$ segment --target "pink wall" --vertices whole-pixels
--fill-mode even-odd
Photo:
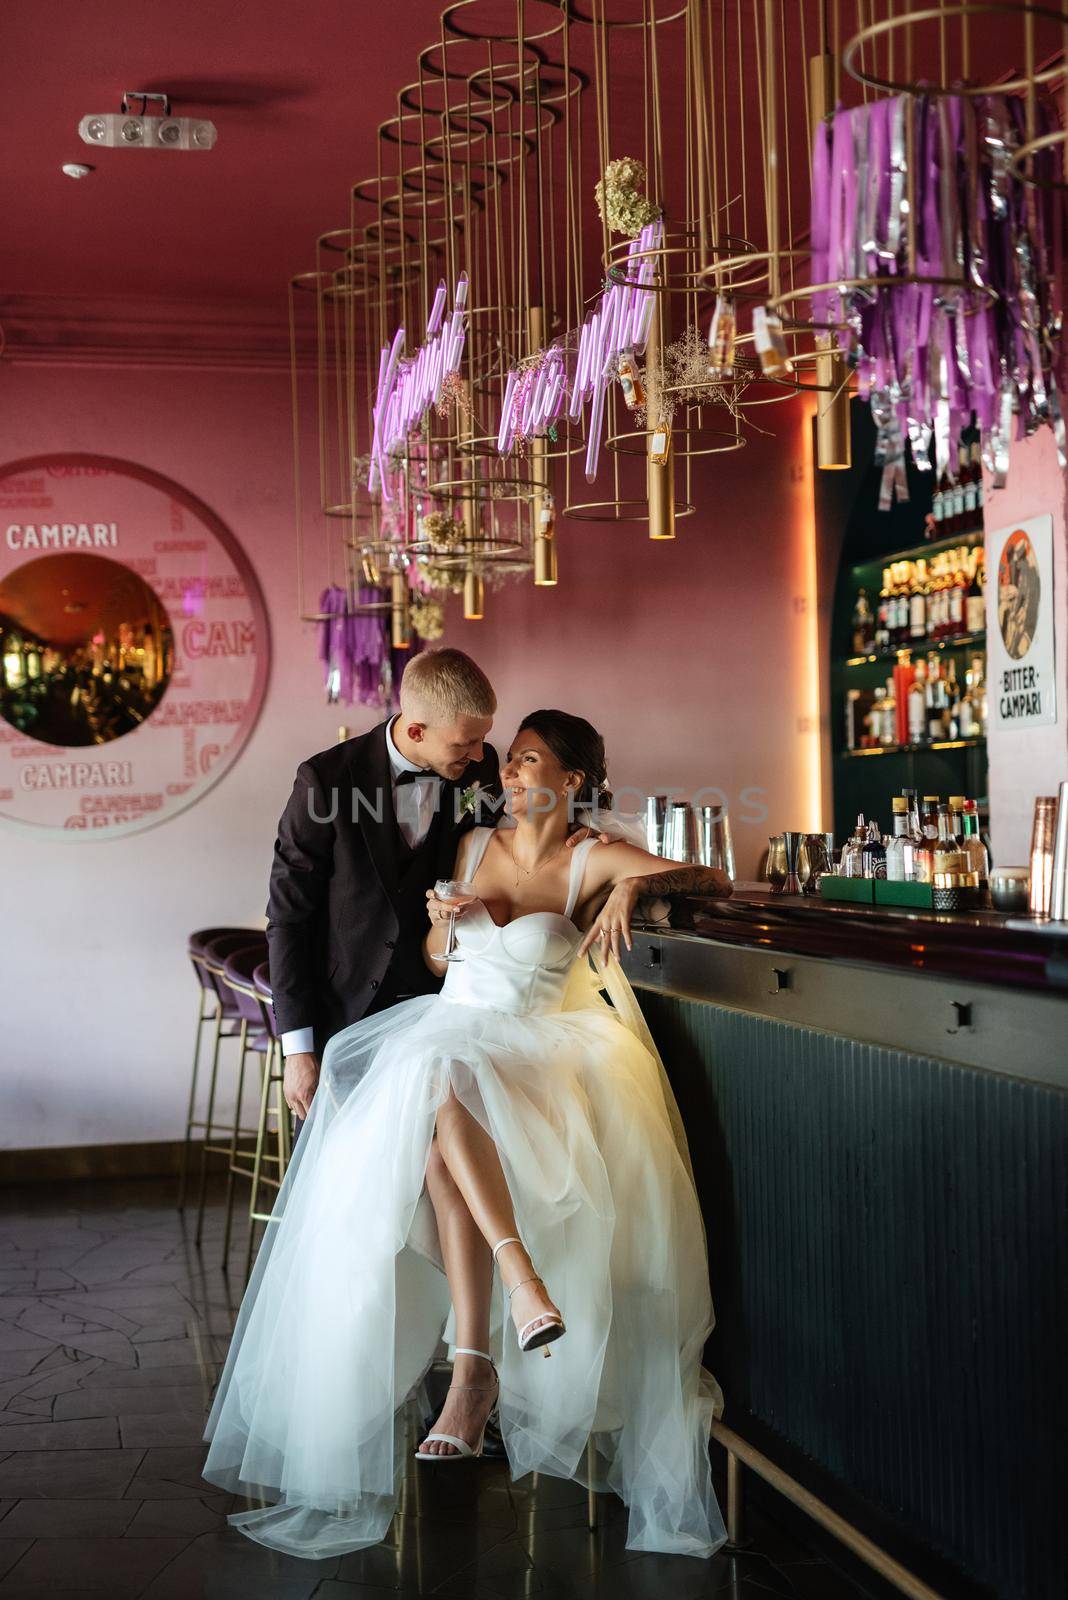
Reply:
[[[5,988],[5,1047],[0,1136],[10,1147],[27,1148],[174,1139],[183,1133],[196,993],[184,950],[190,929],[220,923],[262,926],[273,834],[299,759],[335,741],[339,722],[358,733],[378,719],[371,711],[324,703],[312,627],[296,619],[288,375],[277,367],[173,366],[163,369],[18,361],[5,363],[0,393],[5,459],[63,450],[96,451],[139,462],[187,486],[228,524],[258,573],[268,609],[273,657],[263,712],[246,748],[226,777],[185,814],[136,836],[84,842],[0,831],[6,908]],[[489,596],[486,622],[466,625],[452,601],[447,638],[475,655],[493,677],[501,704],[493,739],[503,750],[524,710],[552,703],[591,717],[606,735],[614,784],[722,788],[730,801],[741,876],[752,874],[770,828],[818,824],[814,587],[807,433],[802,407],[781,407],[779,436],[708,464],[698,514],[680,522],[677,542],[652,546],[638,526],[561,526],[559,589],[539,591],[526,582]],[[307,596],[317,594],[318,575],[311,570]]]
[[[1035,796],[1056,795],[1059,783],[1068,778],[1068,554],[1065,475],[1059,465],[1052,431],[1044,427],[1033,436],[1012,446],[1006,487],[991,492],[987,474],[985,514],[988,594],[992,603],[1000,545],[992,536],[1028,518],[1051,512],[1053,519],[1055,637],[1057,689],[1057,723],[1048,726],[1010,731],[994,729],[992,712],[988,751],[990,767],[991,842],[995,860],[1002,864],[1028,864]],[[988,627],[997,623],[988,601]]]

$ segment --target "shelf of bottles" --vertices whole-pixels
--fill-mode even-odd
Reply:
[[[983,909],[989,905],[989,848],[981,833],[977,801],[960,796],[919,795],[913,788],[891,798],[892,833],[883,836],[878,821],[858,814],[854,831],[844,843],[838,868],[821,876],[820,892],[830,899],[867,899],[869,895],[850,892],[850,886],[874,885],[876,902],[951,911]]]
[[[979,807],[985,807],[987,707],[986,666],[986,611],[982,475],[977,436],[968,429],[959,442],[955,475],[944,474],[934,488],[930,513],[917,513],[911,526],[916,542],[907,547],[856,560],[840,573],[838,651],[831,668],[836,711],[835,748],[843,782],[836,781],[836,824],[840,830],[873,795],[870,783],[844,782],[844,770],[875,757],[890,758],[889,786],[911,787],[923,792],[962,790],[982,796]]]

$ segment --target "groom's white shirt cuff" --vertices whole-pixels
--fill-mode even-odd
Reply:
[[[399,791],[393,783],[393,803],[398,825],[410,846],[414,848],[426,834],[433,817],[434,806],[438,798],[437,775],[409,760],[397,749],[391,734],[394,718],[387,723],[385,741],[393,780],[399,771],[410,770],[424,774],[429,781],[406,785]],[[313,1027],[308,1026],[282,1032],[281,1039],[283,1056],[314,1051]]]
[[[314,1029],[310,1026],[284,1031],[281,1036],[281,1044],[284,1057],[298,1053],[312,1053],[314,1049]]]

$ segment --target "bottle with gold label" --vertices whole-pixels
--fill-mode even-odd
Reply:
[[[793,369],[786,351],[781,319],[778,312],[759,306],[753,310],[754,344],[761,363],[762,373],[766,378],[783,379],[791,377]]]
[[[669,421],[663,420],[650,436],[649,447],[649,461],[655,465],[662,465],[666,463],[669,455],[671,430]]]
[[[734,376],[734,354],[737,324],[734,296],[729,290],[718,294],[708,336],[709,358],[708,371],[711,378],[715,380],[728,379]]]
[[[618,356],[617,373],[624,400],[628,409],[634,410],[644,405],[646,397],[644,387],[641,380],[636,359],[632,351],[624,351]]]
[[[555,526],[555,511],[552,493],[546,492],[541,499],[538,517],[538,537],[549,539],[553,537]]]

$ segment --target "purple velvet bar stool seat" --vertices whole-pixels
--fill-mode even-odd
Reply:
[[[228,1125],[219,1123],[216,1116],[216,1103],[219,1090],[220,1047],[224,1039],[237,1040],[239,1054],[238,1071],[242,1073],[249,1023],[242,1013],[237,993],[226,975],[226,961],[243,948],[256,953],[256,961],[264,959],[268,950],[264,930],[235,928],[220,933],[209,929],[196,936],[198,950],[190,955],[201,983],[206,976],[214,1002],[214,1041],[206,1107],[203,1120],[195,1117],[196,1067],[191,1088],[186,1142],[187,1148],[193,1127],[203,1128],[195,1243],[199,1246],[202,1240],[209,1156],[216,1154],[229,1155],[232,1136]],[[201,1005],[210,995],[202,990]],[[184,1180],[179,1201],[184,1200]]]
[[[186,948],[198,982],[198,1012],[185,1135],[181,1157],[178,1208],[185,1206],[190,1148],[193,1129],[206,1129],[207,1124],[195,1115],[203,1031],[206,1024],[215,1023],[216,1042],[212,1070],[213,1081],[217,1067],[218,1040],[239,1036],[238,1014],[235,1000],[228,988],[221,997],[215,974],[209,970],[209,949],[216,940],[236,937],[242,943],[266,937],[261,930],[231,926],[202,928],[189,935]]]

